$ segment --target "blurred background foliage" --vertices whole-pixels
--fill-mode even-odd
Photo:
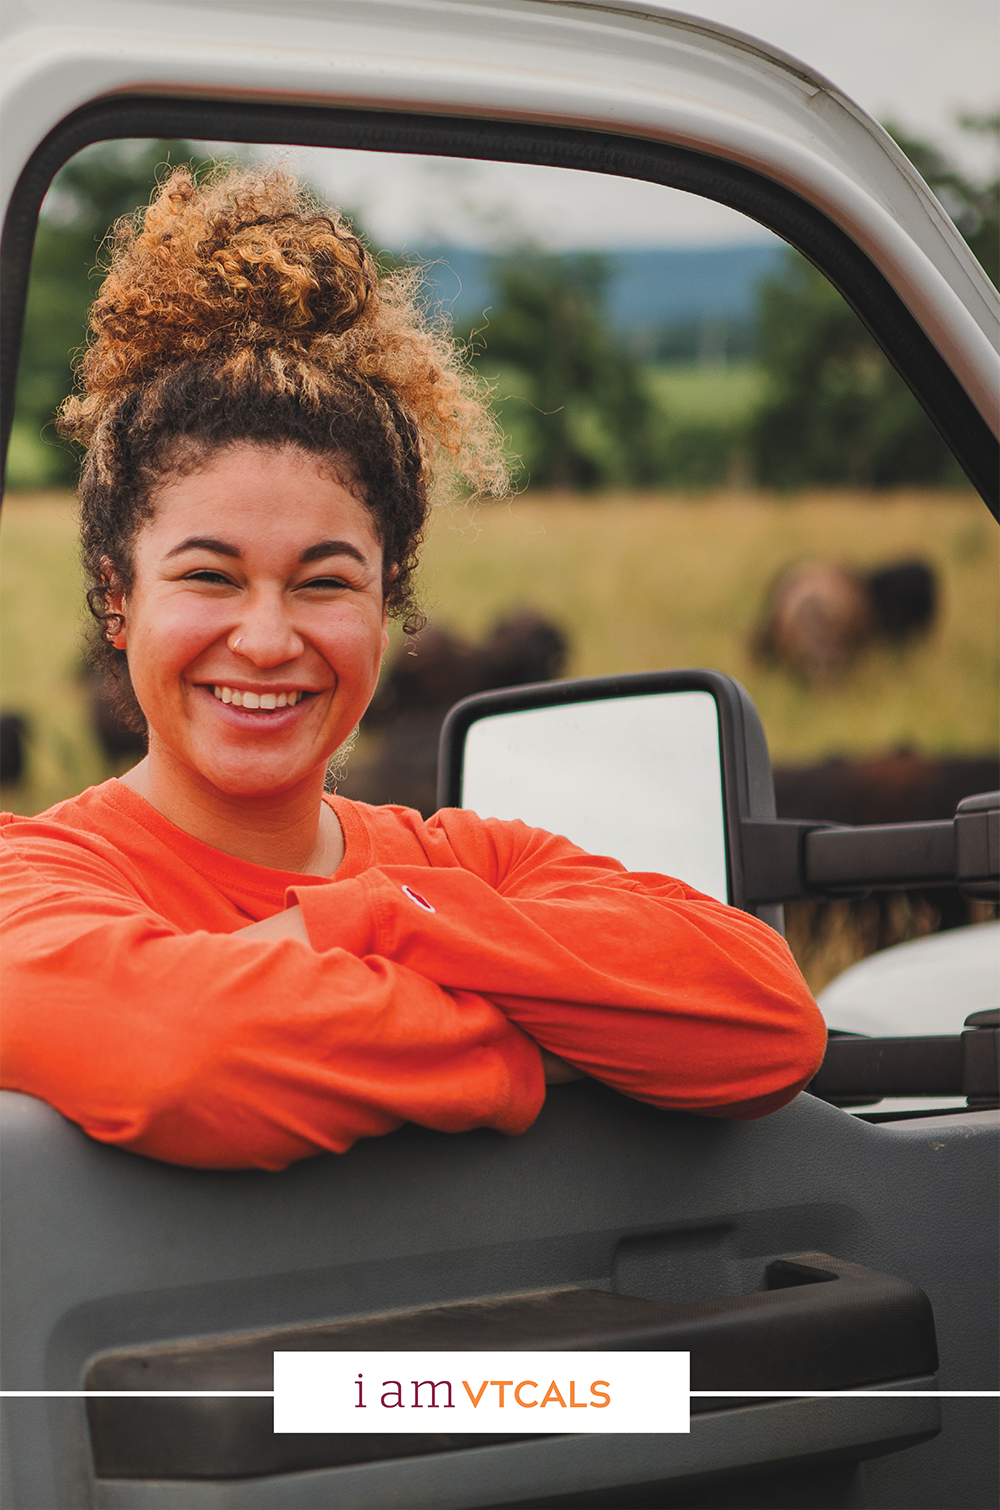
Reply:
[[[718,330],[714,344],[703,322],[634,332],[616,331],[607,316],[610,258],[520,253],[495,261],[495,303],[484,326],[465,328],[481,371],[494,382],[503,421],[521,461],[520,476],[534,486],[590,487],[653,483],[667,487],[711,487],[726,483],[781,488],[818,484],[881,488],[912,484],[952,486],[963,481],[959,467],[918,403],[842,296],[800,255],[789,248],[776,272],[759,282],[755,320],[748,326]],[[1000,282],[1000,175],[974,183],[935,148],[892,127],[894,137],[940,198],[994,283]],[[1000,116],[962,118],[965,129],[992,135],[1000,155]],[[676,377],[691,379],[692,369],[702,382],[678,402]]]
[[[537,485],[585,490],[604,484],[636,485],[663,481],[658,407],[643,368],[611,325],[605,311],[610,259],[599,254],[553,255],[527,250],[498,259],[494,271],[495,299],[486,327],[462,331],[479,364],[495,384],[504,422],[520,460],[520,472]]]
[[[961,474],[947,447],[901,379],[844,300],[817,270],[798,256],[790,255],[781,276],[763,280],[759,295],[759,361],[769,382],[749,430],[754,476],[767,486],[794,487],[812,483],[842,483],[863,487],[958,482]],[[1000,178],[995,171],[986,183],[972,183],[931,146],[890,126],[894,138],[943,203],[995,285],[1000,274]],[[992,134],[1000,149],[1000,116],[961,118],[965,129]]]
[[[768,381],[747,433],[753,474],[760,483],[784,489],[819,482],[864,487],[960,482],[962,474],[951,453],[915,398],[837,290],[802,257],[790,255],[780,276],[765,280],[760,290],[759,361]]]
[[[184,140],[105,142],[76,154],[56,176],[42,209],[36,235],[17,384],[17,402],[8,458],[8,483],[17,490],[75,484],[78,458],[55,434],[54,415],[73,387],[73,364],[85,344],[88,309],[103,276],[102,247],[114,224],[148,201],[154,185],[165,165],[189,162],[204,170],[210,162]]]

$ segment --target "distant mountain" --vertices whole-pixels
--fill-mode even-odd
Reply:
[[[754,314],[757,287],[762,278],[776,270],[785,248],[776,241],[772,244],[705,248],[621,249],[606,253],[610,265],[609,312],[615,325],[625,331],[647,326],[684,325],[714,320],[738,323],[750,320]],[[491,253],[455,246],[419,248],[415,254],[428,263],[427,286],[431,299],[449,308],[458,322],[480,317],[493,300],[491,269],[497,259]]]

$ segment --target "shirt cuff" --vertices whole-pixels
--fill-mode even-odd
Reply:
[[[375,878],[370,871],[363,876],[339,882],[335,881],[313,886],[289,887],[285,895],[285,907],[300,906],[311,945],[318,953],[339,947],[359,958],[378,953],[378,921],[375,903],[376,887]]]

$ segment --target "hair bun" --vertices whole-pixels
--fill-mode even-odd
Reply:
[[[318,213],[290,176],[278,170],[229,174],[221,182],[198,185],[189,169],[179,167],[165,181],[142,218],[121,221],[113,234],[110,269],[90,315],[96,339],[85,360],[83,374],[87,388],[140,384],[147,376],[184,361],[216,357],[226,360],[247,347],[274,346],[306,357],[314,341],[342,336],[363,318],[376,296],[378,270],[359,240],[335,213]]]

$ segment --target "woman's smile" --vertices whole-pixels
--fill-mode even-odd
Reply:
[[[275,692],[271,690],[260,692],[224,686],[215,686],[213,695],[224,703],[250,710],[268,712],[287,707],[294,707],[307,693],[295,690]]]
[[[205,695],[211,695],[217,706],[212,712],[226,721],[228,727],[240,729],[247,734],[275,735],[285,730],[314,709],[310,707],[321,694],[300,689],[252,689],[230,684],[215,684],[211,686],[200,684],[196,690]]]

